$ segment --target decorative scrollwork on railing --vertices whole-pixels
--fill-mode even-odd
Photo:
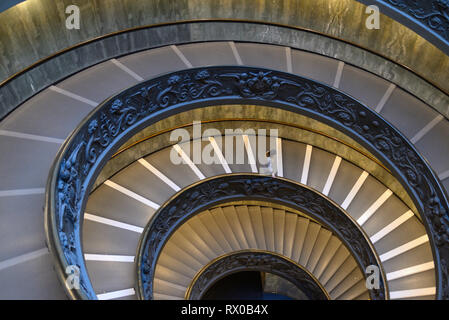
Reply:
[[[436,46],[447,55],[449,54],[449,0],[360,0],[356,0],[368,6],[376,5],[382,13],[388,16],[412,30],[431,43]]]
[[[364,272],[368,266],[376,266],[382,271],[380,262],[363,231],[342,209],[320,194],[307,187],[285,179],[262,176],[253,174],[231,174],[210,179],[197,183],[178,194],[166,203],[156,214],[144,231],[141,240],[137,258],[139,295],[143,299],[153,299],[153,280],[158,258],[165,244],[176,229],[194,215],[218,204],[231,201],[246,200],[269,200],[301,211],[319,221],[339,237]],[[388,295],[386,291],[384,276],[381,278],[379,288],[370,290],[371,299],[376,300],[386,299]]]
[[[244,271],[255,271],[272,273],[281,277],[289,281],[299,289],[311,300],[329,300],[328,295],[315,278],[304,269],[298,265],[287,259],[278,255],[266,252],[252,251],[241,251],[222,257],[207,266],[202,271],[194,280],[188,295],[186,299],[195,300],[200,300],[204,295],[216,282],[233,273]]]
[[[124,91],[97,107],[69,138],[58,155],[51,173],[47,190],[46,214],[48,243],[52,252],[57,255],[58,271],[62,279],[67,265],[77,265],[80,269],[81,288],[67,290],[73,298],[96,298],[88,277],[81,249],[80,224],[90,188],[107,160],[125,141],[142,128],[168,116],[188,110],[218,104],[257,104],[275,107],[310,116],[345,132],[363,145],[387,166],[409,193],[420,213],[428,232],[436,263],[437,297],[449,299],[449,287],[448,270],[441,267],[449,263],[449,207],[445,193],[433,171],[406,138],[378,115],[356,100],[337,90],[320,83],[294,75],[260,68],[230,66],[183,70],[146,81]]]
[[[382,0],[378,2],[384,2],[396,8],[420,22],[442,37],[447,41],[449,41],[449,0]]]

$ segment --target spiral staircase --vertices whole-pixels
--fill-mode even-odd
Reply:
[[[270,151],[276,177],[312,190],[341,210],[365,236],[372,251],[379,261],[388,299],[436,299],[438,284],[434,267],[440,263],[435,258],[423,218],[402,183],[382,161],[349,135],[317,120],[302,116],[295,118],[287,111],[268,106],[259,106],[243,100],[240,105],[228,104],[217,106],[211,100],[207,106],[172,115],[136,132],[105,162],[89,193],[80,225],[81,246],[89,279],[97,299],[140,299],[138,267],[143,236],[161,209],[192,186],[219,177],[248,174],[260,177],[260,154]],[[446,116],[393,82],[341,60],[287,46],[244,41],[211,41],[167,45],[121,56],[93,65],[49,86],[21,104],[0,121],[0,250],[0,299],[67,299],[66,291],[54,261],[60,258],[47,238],[50,227],[43,228],[47,181],[56,170],[54,166],[64,144],[104,101],[148,79],[189,69],[214,66],[246,66],[286,72],[313,80],[338,90],[363,103],[404,135],[425,159],[445,188],[449,188],[449,123]],[[331,228],[315,217],[267,198],[263,201],[247,199],[216,204],[185,220],[169,237],[161,250],[154,270],[153,299],[174,300],[186,299],[195,280],[212,262],[234,252],[270,252],[296,264],[306,271],[332,300],[366,300],[372,298],[366,284],[367,275],[351,249]],[[273,140],[269,135],[237,133],[232,136],[233,156],[238,154],[237,146],[243,146],[244,162],[238,164],[226,157],[227,151],[220,134],[179,143],[168,140],[170,131],[180,128],[193,132],[193,121],[202,120],[204,128],[279,129],[279,135]],[[195,163],[192,157],[195,143],[203,150],[213,151],[214,164]],[[182,164],[173,164],[170,157],[174,152],[183,159]],[[267,142],[262,148],[255,142],[261,139]]]
[[[169,298],[183,298],[189,285],[196,273],[210,261],[229,252],[248,249],[257,249],[274,251],[300,263],[316,276],[332,297],[349,299],[366,296],[365,280],[352,257],[338,239],[320,225],[281,209],[267,207],[239,205],[214,208],[190,220],[175,233],[167,244],[160,258],[155,280],[159,289],[154,297]],[[374,245],[384,265],[392,296],[415,292],[428,292],[431,299],[434,292],[434,279],[432,255],[424,228],[419,220],[407,206],[385,186],[362,169],[333,154],[306,144],[278,138],[277,149],[279,157],[274,156],[275,170],[284,172],[281,176],[307,185],[321,192],[344,208],[362,226]],[[193,162],[177,165],[170,163],[170,152],[173,147],[167,147],[133,163],[100,185],[90,196],[84,218],[83,245],[89,271],[99,298],[108,297],[115,294],[134,294],[134,257],[142,230],[159,207],[178,191],[202,179],[229,173],[258,172],[258,165],[250,166],[251,155],[246,157],[246,164],[229,164],[194,165]],[[258,150],[254,140],[242,135],[233,138],[249,142],[247,150]],[[193,149],[193,143],[181,144],[181,150]],[[211,143],[203,142],[204,148]],[[336,289],[339,285],[345,289]]]

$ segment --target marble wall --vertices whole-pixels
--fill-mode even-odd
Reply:
[[[139,51],[171,44],[219,40],[250,41],[287,46],[320,54],[338,59],[346,63],[369,71],[395,84],[418,97],[447,117],[449,117],[449,97],[415,74],[400,66],[375,54],[341,41],[317,34],[285,27],[255,23],[229,22],[199,22],[160,26],[131,31],[90,42],[58,55],[10,81],[6,85],[0,86],[0,120],[6,115],[30,97],[47,87],[79,71],[106,60]]]
[[[354,0],[165,0],[28,0],[0,14],[0,82],[39,60],[66,48],[102,35],[133,27],[183,20],[212,19],[238,19],[270,22],[310,29],[327,35],[334,36],[370,49],[412,69],[427,79],[431,80],[449,92],[449,83],[448,79],[449,57],[414,32],[384,15],[381,16],[380,30],[365,28],[366,13],[364,5]],[[81,12],[81,27],[78,31],[65,29],[65,8],[71,4],[79,5]]]

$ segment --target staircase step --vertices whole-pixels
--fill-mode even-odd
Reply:
[[[315,243],[307,264],[307,269],[313,271],[315,268],[331,237],[332,233],[329,231],[325,229],[321,228]]]
[[[321,228],[321,226],[315,223],[310,223],[307,232],[304,244],[299,261],[299,263],[303,266],[307,266],[307,264],[311,254],[317,238]]]

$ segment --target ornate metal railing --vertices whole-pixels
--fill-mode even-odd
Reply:
[[[354,220],[337,205],[317,192],[308,187],[283,178],[276,178],[251,174],[232,174],[224,176],[214,177],[197,183],[185,189],[171,198],[155,214],[143,232],[139,246],[137,260],[138,297],[142,299],[153,299],[153,288],[154,274],[159,256],[170,237],[179,227],[196,214],[222,203],[243,200],[268,200],[294,209],[304,213],[319,222],[334,233],[344,244],[357,262],[363,272],[370,266],[375,266],[382,271],[381,264],[368,238]],[[379,288],[370,290],[371,299],[376,300],[388,299],[388,295],[384,273],[380,272],[382,276],[379,282]]]
[[[244,271],[255,271],[272,273],[281,277],[289,281],[299,289],[311,300],[326,300],[330,299],[328,294],[315,277],[305,269],[294,262],[279,255],[274,253],[256,250],[244,250],[220,257],[216,259],[205,267],[197,276],[193,281],[190,289],[185,297],[190,300],[200,300],[209,289],[220,280],[234,273]]]
[[[84,209],[91,187],[108,158],[128,139],[143,128],[165,117],[192,109],[217,104],[252,104],[276,107],[309,116],[343,131],[363,145],[388,168],[407,190],[418,209],[428,233],[435,261],[437,298],[449,299],[448,263],[449,259],[449,207],[446,194],[434,172],[407,139],[380,116],[353,98],[324,84],[291,74],[259,68],[228,66],[219,66],[181,71],[161,76],[141,83],[124,91],[100,105],[83,122],[64,144],[57,156],[48,181],[46,200],[46,224],[48,245],[56,257],[58,275],[65,281],[67,267],[73,264],[80,268],[80,288],[67,289],[72,298],[96,298],[87,274],[83,256],[80,235]]]
[[[413,30],[438,47],[447,54],[449,54],[449,0],[378,0],[374,1],[370,0],[357,0],[367,5],[375,4],[379,6],[381,12],[386,14]]]

